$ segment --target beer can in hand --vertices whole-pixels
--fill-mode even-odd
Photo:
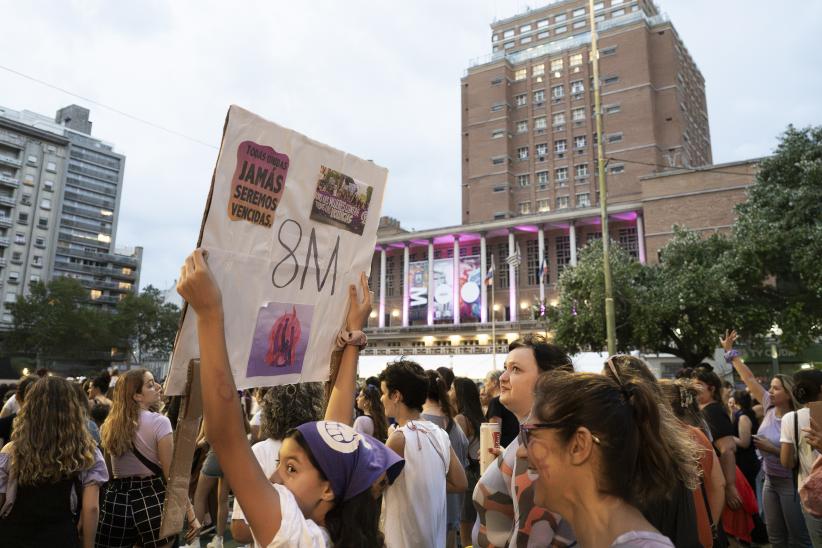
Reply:
[[[480,430],[480,474],[484,473],[486,469],[497,457],[488,450],[494,448],[499,449],[500,445],[501,427],[500,423],[482,423]]]

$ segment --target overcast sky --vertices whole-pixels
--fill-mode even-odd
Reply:
[[[383,213],[400,219],[405,227],[418,229],[457,224],[460,218],[460,79],[470,59],[490,52],[490,22],[546,3],[508,0],[422,0],[399,2],[313,0],[304,2],[172,1],[105,2],[101,0],[0,1],[3,33],[0,65],[182,133],[207,145],[170,134],[0,69],[0,105],[18,110],[26,109],[52,116],[59,107],[75,103],[91,108],[94,136],[113,143],[127,158],[117,246],[144,246],[142,285],[171,286],[185,256],[195,244],[227,108],[232,102],[316,139],[389,168],[390,176]],[[774,149],[777,137],[787,125],[822,124],[822,0],[657,0],[661,10],[667,12],[706,79],[714,162],[720,163],[765,155]]]

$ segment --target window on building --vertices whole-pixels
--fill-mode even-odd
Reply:
[[[567,26],[562,25],[564,26],[555,27],[554,32],[556,34],[561,34],[567,32]]]
[[[538,33],[537,35],[537,39],[540,40],[547,38],[550,36],[550,32],[548,30],[544,30],[544,31]]]
[[[563,113],[557,113],[552,115],[552,121],[554,128],[560,128],[564,126],[565,122],[565,114]]]
[[[42,256],[38,255],[34,255],[32,258],[32,265],[38,267],[42,266],[43,264],[43,260]]]
[[[624,164],[616,164],[611,166],[610,167],[610,173],[613,174],[620,174],[624,172]]]
[[[520,27],[519,31],[521,32],[519,33],[524,33],[528,32],[532,30],[532,25],[528,24]]]
[[[540,143],[535,146],[535,151],[536,155],[540,161],[544,160],[548,153],[548,147],[547,143]]]
[[[23,184],[31,186],[33,186],[34,182],[34,176],[30,174],[25,174],[23,177]]]
[[[46,166],[46,170],[49,172],[56,173],[57,169],[56,164],[55,162],[49,161]]]
[[[540,275],[539,270],[539,249],[538,240],[528,240],[526,243],[526,254],[527,280],[527,284],[531,286],[535,286],[539,284],[539,279]]]
[[[576,203],[577,207],[590,207],[590,193],[578,193],[576,196]]]
[[[587,144],[587,140],[586,136],[577,136],[574,138],[575,148],[580,149],[581,149],[585,148]]]
[[[577,53],[579,54],[574,54],[570,56],[569,62],[569,66],[571,67],[575,67],[579,66],[583,64],[583,57],[582,53]]]
[[[11,262],[15,264],[21,264],[22,260],[22,253],[18,251],[13,251],[12,254],[11,258]]]
[[[533,93],[533,101],[538,105],[543,103],[545,99],[545,94],[544,90],[538,90]]]
[[[617,50],[617,46],[611,46],[600,49],[600,57],[606,56],[613,55],[615,54]],[[612,12],[612,16],[614,16],[613,14]]]
[[[522,174],[517,176],[517,181],[519,186],[523,188],[528,187],[530,184],[530,175],[528,174]]]
[[[25,224],[27,224],[29,219],[28,218],[28,213],[26,212],[19,212],[18,215],[18,223]]]
[[[518,121],[516,124],[516,129],[517,133],[524,133],[528,131],[528,125],[527,121]]]
[[[563,59],[556,59],[551,61],[550,66],[551,72],[557,72],[562,71],[563,67]]]
[[[537,64],[532,67],[532,76],[540,76],[544,75],[545,71],[545,65],[543,64]]]
[[[42,209],[49,210],[51,209],[51,200],[45,198],[41,200],[40,206]]]
[[[509,29],[503,32],[503,38],[508,38],[513,37],[515,32],[514,29]]]
[[[509,49],[515,47],[515,43],[514,41],[504,42],[503,47],[505,49]]]
[[[497,34],[493,34],[492,38],[492,42],[498,42],[500,38],[501,37]]]
[[[7,303],[15,303],[17,299],[17,295],[16,292],[12,291],[8,291],[5,293],[5,297],[4,301]],[[9,320],[11,320],[11,315],[9,315]],[[4,318],[5,320],[5,316],[4,314]]]
[[[492,139],[496,139],[504,137],[505,133],[505,130],[501,129],[497,129],[492,132],[491,138],[492,136]]]
[[[604,4],[603,2],[599,2],[594,4],[594,10],[595,12],[604,9]]]
[[[560,140],[556,140],[554,143],[555,152],[558,153],[562,153],[566,152],[567,141],[564,139]]]
[[[555,23],[559,23],[563,22],[567,20],[567,15],[565,14],[560,14],[555,17]]]
[[[520,160],[526,160],[528,157],[528,147],[520,147],[516,149],[517,158]]]
[[[638,236],[636,227],[630,227],[628,228],[623,228],[619,229],[618,237],[619,245],[634,258],[638,260]]]
[[[503,78],[498,77],[491,80],[491,85],[494,86],[501,84],[503,82]]]
[[[45,229],[49,228],[48,227],[48,218],[46,217],[39,217],[38,220],[38,228]]]
[[[590,232],[586,234],[586,245],[587,245],[596,240],[601,240],[602,238],[602,233],[600,232]]]
[[[557,273],[560,274],[570,263],[571,256],[570,237],[564,235],[556,237],[555,242],[555,253],[557,261]]]
[[[540,212],[549,212],[550,210],[550,200],[547,198],[537,199],[537,211]]]
[[[568,178],[568,167],[562,167],[555,170],[555,180],[560,187],[565,186]]]
[[[532,37],[531,36],[527,36],[522,38],[521,37],[520,44],[524,45],[529,43],[532,41]]]
[[[527,95],[525,94],[522,94],[515,96],[515,105],[518,107],[526,106],[527,104]]]
[[[49,180],[45,180],[43,184],[43,187],[45,191],[53,191],[54,185],[54,181]]]
[[[617,10],[613,10],[611,13],[611,17],[613,18],[625,15],[625,10],[623,9],[619,9]]]
[[[35,155],[29,155],[27,158],[27,163],[31,165],[37,165],[38,163],[38,157]]]
[[[618,76],[609,76],[603,80],[603,85],[608,85],[616,83],[620,80]]]
[[[522,215],[526,215],[531,213],[531,202],[521,202],[517,205],[519,205],[519,213]]]
[[[515,71],[515,81],[520,81],[526,79],[527,75],[527,69],[523,68]]]
[[[545,190],[549,183],[549,175],[548,171],[541,171],[536,173],[538,188],[539,186],[539,190]]]
[[[25,192],[24,192],[21,197],[21,204],[24,205],[31,205],[32,201],[31,200],[32,196],[31,193]]]
[[[39,236],[35,238],[35,247],[42,248],[46,247],[45,246],[45,238],[40,236]]]
[[[575,166],[575,175],[577,179],[585,178],[589,175],[588,168],[588,164],[580,164]]]
[[[604,110],[606,114],[614,114],[620,112],[621,108],[620,105],[608,105],[610,106],[606,106]]]
[[[15,232],[15,238],[14,243],[18,245],[25,245],[26,241],[25,234],[21,232],[17,232],[16,234]]]
[[[575,122],[578,121],[584,121],[586,117],[585,114],[585,108],[576,108],[572,110],[572,118]]]
[[[495,193],[504,192],[507,190],[507,186],[503,185],[498,185],[493,187],[493,192]]]
[[[9,271],[8,278],[9,282],[12,283],[17,283],[19,280],[19,272],[17,271]]]
[[[610,143],[614,143],[621,142],[623,139],[623,134],[624,133],[620,132],[619,133],[609,134],[607,137],[607,142]]]
[[[508,243],[501,243],[497,245],[496,254],[494,258],[495,270],[495,282],[499,288],[509,288],[509,270],[505,261],[508,256]]]
[[[534,129],[538,131],[544,131],[547,127],[547,122],[546,117],[538,117],[534,119]]]
[[[549,21],[548,19],[544,19],[537,22],[537,28],[540,29],[548,26],[549,25]]]
[[[571,83],[571,92],[575,95],[580,94],[584,92],[584,85],[582,80],[577,80]]]
[[[498,103],[491,106],[491,111],[493,112],[497,112],[501,111],[505,108],[505,104],[503,103]]]
[[[41,281],[41,279],[40,275],[34,274],[33,273],[30,277],[30,284],[37,283]]]
[[[576,29],[583,28],[587,25],[587,21],[585,20],[581,20],[573,23],[573,28]]]
[[[587,13],[585,8],[578,8],[580,9],[575,9],[572,13],[572,17],[574,17],[574,18],[583,16]]]
[[[500,165],[505,163],[505,157],[492,157],[491,160],[493,165]]]
[[[556,85],[551,88],[552,94],[552,98],[557,100],[562,98],[564,95],[564,87],[561,85]]]
[[[395,257],[390,255],[386,257],[386,293],[388,297],[394,296],[394,288],[395,286],[394,281],[395,275],[394,271],[395,263]]]

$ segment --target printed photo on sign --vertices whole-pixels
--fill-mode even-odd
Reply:
[[[237,161],[231,182],[228,209],[229,218],[233,220],[243,220],[266,227],[271,227],[274,220],[274,215],[283,192],[289,165],[288,155],[278,153],[271,147],[258,144],[251,141],[243,141],[237,149]]]
[[[247,377],[274,376],[301,372],[310,333],[314,306],[285,303],[270,302],[259,309],[246,375]]]
[[[453,259],[439,259],[434,261],[433,268],[434,292],[434,321],[450,320],[454,318],[453,270],[454,264]]]
[[[351,177],[325,166],[321,166],[310,218],[316,221],[343,229],[358,235],[362,235],[367,219],[368,210],[373,192],[373,187],[355,180]]]
[[[476,256],[468,256],[460,259],[459,284],[460,306],[460,320],[464,322],[475,321],[479,321],[480,317],[480,290],[481,278],[480,257]]]

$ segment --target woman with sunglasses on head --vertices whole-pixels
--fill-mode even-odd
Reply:
[[[203,407],[208,439],[216,452],[223,472],[242,507],[257,547],[323,547],[332,545],[338,548],[382,546],[385,540],[378,529],[380,495],[387,484],[396,478],[404,464],[401,458],[374,438],[357,433],[352,427],[356,368],[360,344],[364,343],[362,329],[372,309],[366,275],[360,274],[361,299],[354,285],[349,286],[349,305],[344,332],[337,339],[345,341],[343,350],[334,354],[339,363],[326,408],[324,421],[306,423],[288,432],[279,451],[279,464],[271,481],[264,473],[248,444],[243,423],[243,415],[228,359],[221,292],[208,266],[202,249],[197,249],[185,261],[177,287],[178,292],[197,313],[197,329],[200,352]]]
[[[763,488],[763,504],[768,535],[771,545],[775,548],[791,546],[811,546],[811,541],[800,505],[793,471],[783,466],[780,460],[781,449],[780,444],[783,416],[799,408],[792,394],[793,384],[791,377],[784,375],[776,375],[771,381],[769,389],[760,384],[746,364],[741,360],[741,352],[733,348],[737,335],[736,331],[729,330],[719,339],[725,351],[725,360],[732,364],[753,397],[763,405],[765,413],[753,442],[762,456],[762,468],[765,474],[765,482]]]
[[[533,411],[528,422],[521,426],[520,444],[530,464],[531,472],[537,475],[534,498],[535,504],[557,513],[570,523],[581,547],[668,548],[674,545],[650,524],[639,509],[665,497],[677,487],[678,478],[688,478],[688,485],[696,485],[695,463],[670,450],[675,441],[663,438],[668,434],[661,427],[659,400],[647,383],[631,378],[619,383],[603,375],[557,372],[550,375],[542,375],[537,383]]]

